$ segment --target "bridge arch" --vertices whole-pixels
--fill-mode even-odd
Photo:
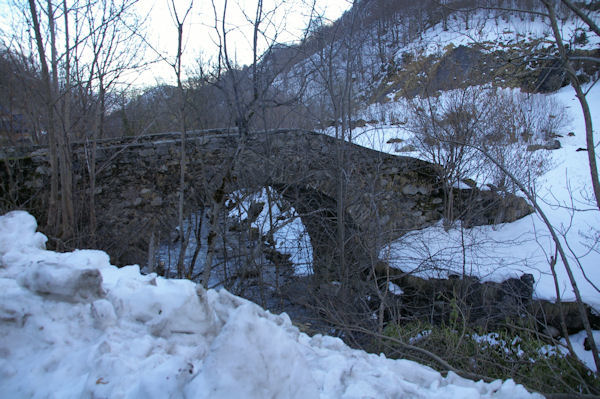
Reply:
[[[187,141],[186,199],[189,210],[240,189],[255,189],[271,186],[298,210],[311,238],[315,272],[331,280],[344,271],[337,267],[343,258],[345,267],[367,268],[375,261],[382,245],[413,229],[422,228],[441,219],[444,207],[439,170],[434,165],[414,158],[394,156],[361,147],[318,133],[295,130],[282,130],[256,133],[248,136],[241,146],[236,131],[214,131],[191,132]],[[178,199],[180,144],[178,132],[136,138],[125,138],[97,141],[96,197],[99,245],[111,255],[113,264],[145,263],[152,228],[158,228],[157,220],[174,226]],[[23,169],[19,181],[1,186],[0,197],[5,198],[13,194],[14,189],[35,191],[38,199],[23,206],[41,220],[46,204],[49,173],[45,148],[7,152],[1,158],[20,159]],[[458,195],[471,198],[469,205],[478,216],[470,218],[474,225],[484,223],[502,213],[504,222],[514,220],[531,211],[525,206],[487,206],[484,210],[481,204],[503,204],[507,202],[493,193],[474,190],[459,190]],[[75,144],[73,157],[78,193],[83,200],[90,195],[86,186],[85,153],[83,144]],[[337,242],[337,208],[340,198],[343,204],[345,251],[341,254]],[[343,190],[339,192],[340,176],[343,176]],[[343,153],[343,162],[337,157]]]

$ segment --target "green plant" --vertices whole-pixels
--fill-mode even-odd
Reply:
[[[526,332],[517,334],[506,331],[484,334],[471,328],[464,331],[460,330],[460,314],[456,312],[455,317],[450,317],[448,324],[434,325],[420,321],[410,322],[402,325],[389,323],[383,331],[385,336],[428,351],[440,357],[459,370],[493,379],[504,379],[511,378],[533,390],[545,393],[563,393],[571,395],[600,393],[600,380],[577,359],[564,354],[557,348],[539,339],[536,335]],[[439,368],[438,364],[425,357],[420,352],[394,343],[390,340],[387,344],[385,353],[390,357],[414,359],[428,364],[435,368]]]

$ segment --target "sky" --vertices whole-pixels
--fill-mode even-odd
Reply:
[[[150,46],[146,49],[139,48],[135,51],[143,52],[144,60],[152,63],[147,67],[125,75],[128,82],[138,87],[145,87],[163,83],[174,84],[176,80],[174,70],[169,64],[174,62],[177,51],[177,31],[173,8],[182,19],[191,3],[192,8],[185,20],[183,31],[184,48],[183,63],[183,73],[189,77],[198,70],[200,59],[205,68],[208,63],[214,62],[218,53],[218,36],[215,29],[215,20],[220,27],[223,13],[223,5],[227,2],[226,24],[229,53],[233,61],[238,65],[248,65],[252,60],[252,26],[249,20],[253,20],[256,12],[257,0],[217,0],[212,1],[200,0],[139,0],[136,6],[136,12],[141,18],[145,18],[144,28],[147,42]],[[311,13],[321,15],[324,21],[335,21],[352,5],[350,0],[264,0],[263,8],[265,15],[265,21],[260,27],[265,29],[259,40],[260,49],[264,51],[275,39],[279,42],[290,43],[297,42],[301,37],[310,19]],[[0,0],[0,33],[4,41],[15,40],[22,43],[27,35],[19,24],[22,19],[20,10],[27,9],[27,2],[23,0]]]
[[[144,50],[144,59],[155,61],[143,71],[128,74],[126,78],[136,86],[149,86],[159,83],[174,84],[175,74],[169,63],[173,63],[177,52],[177,32],[173,9],[182,19],[191,3],[192,8],[185,20],[183,32],[184,44],[183,69],[185,74],[194,74],[198,69],[198,62],[200,58],[205,66],[216,59],[218,38],[215,28],[215,21],[221,26],[224,2],[227,1],[226,25],[230,57],[239,65],[249,64],[252,60],[252,26],[249,20],[253,20],[256,12],[257,0],[216,0],[212,1],[200,0],[139,0],[136,6],[137,13],[146,20],[144,25],[147,41],[152,48]],[[264,51],[275,39],[279,42],[290,43],[300,40],[312,14],[322,15],[324,21],[333,21],[340,17],[351,5],[351,0],[264,0],[263,8],[265,15],[265,21],[260,27],[265,29],[259,40],[260,49]],[[0,0],[0,30],[5,38],[15,38],[22,42],[26,35],[18,24],[22,20],[19,9],[27,9],[27,3],[23,0]]]
[[[259,46],[263,50],[276,38],[278,42],[293,43],[301,39],[312,12],[324,16],[324,21],[336,21],[352,4],[347,0],[317,0],[312,11],[312,0],[264,0],[263,9],[269,21],[264,23],[265,33],[259,37]],[[213,62],[218,52],[217,45],[219,39],[215,27],[215,21],[219,26],[222,22],[224,0],[206,1],[195,0],[186,21],[188,25],[184,27],[184,71],[193,74],[198,66],[198,58],[204,63]],[[229,51],[230,55],[238,65],[246,65],[252,62],[252,26],[250,22],[255,16],[257,2],[253,0],[228,0],[226,18]],[[149,39],[171,62],[174,58],[177,50],[177,32],[174,21],[172,2],[167,0],[157,2],[150,0],[140,0],[140,12],[149,14]],[[174,70],[165,63],[153,67],[150,71],[150,75],[157,75],[167,81],[173,81]],[[175,0],[175,8],[179,16],[184,15],[190,4],[190,0]],[[154,77],[144,74],[143,81],[151,81]]]

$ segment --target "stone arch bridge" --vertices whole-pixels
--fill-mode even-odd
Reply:
[[[439,220],[444,212],[444,195],[438,170],[434,165],[414,158],[390,155],[355,145],[318,133],[296,130],[283,130],[260,132],[241,138],[236,131],[209,130],[189,133],[187,137],[186,204],[188,210],[211,198],[241,189],[257,189],[267,186],[273,187],[298,211],[311,239],[314,271],[333,278],[342,271],[337,267],[342,259],[338,244],[338,205],[341,200],[345,241],[343,259],[346,266],[366,269],[376,262],[380,247],[410,230],[422,228]],[[95,142],[97,172],[95,193],[98,245],[110,254],[115,264],[145,263],[150,235],[158,219],[167,220],[173,228],[176,223],[181,145],[179,133],[167,133],[132,138],[104,139]],[[18,207],[26,209],[43,222],[49,191],[49,172],[47,148],[0,148],[1,175],[0,192],[0,211]],[[472,225],[516,220],[532,211],[522,198],[475,189],[463,190],[455,189],[455,213]],[[90,194],[86,165],[92,144],[74,143],[73,148],[73,165],[78,199],[85,203]],[[80,213],[81,224],[86,224],[85,212]]]

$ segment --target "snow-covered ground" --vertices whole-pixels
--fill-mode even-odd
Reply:
[[[553,242],[547,229],[539,215],[533,214],[515,222],[494,226],[481,226],[462,229],[459,223],[447,232],[441,222],[434,226],[409,233],[381,249],[380,258],[388,261],[391,266],[424,278],[443,278],[451,274],[476,276],[485,281],[502,281],[529,273],[535,277],[534,298],[556,301],[556,292],[549,259],[555,255]],[[559,139],[562,148],[553,151],[541,150],[548,159],[550,168],[537,182],[536,189],[539,204],[561,236],[583,300],[600,313],[600,278],[600,214],[593,202],[587,152],[576,150],[586,147],[585,128],[582,111],[572,88],[568,86],[555,93],[529,95],[541,97],[546,96],[565,107],[568,122]],[[414,135],[405,128],[407,103],[403,99],[382,104],[372,104],[358,115],[366,120],[375,119],[380,123],[353,129],[353,143],[392,154],[425,158],[416,149],[406,150]],[[574,301],[575,297],[570,281],[561,260],[555,265],[562,301]],[[600,86],[592,86],[587,96],[595,128],[600,125],[600,99]],[[584,334],[580,333],[571,337],[577,355],[590,369],[596,370],[590,352],[583,349]],[[481,189],[487,189],[477,177],[473,176]]]
[[[517,15],[500,11],[488,10],[475,10],[468,14],[457,12],[450,15],[445,29],[442,21],[422,32],[419,38],[410,43],[402,52],[408,51],[421,56],[444,53],[449,45],[456,47],[461,45],[470,46],[477,42],[477,48],[488,51],[503,50],[519,43],[539,42],[538,48],[549,47],[554,44],[554,38],[549,21],[545,18],[536,15],[523,13]],[[566,41],[587,30],[582,21],[571,18],[563,19],[559,17],[559,30]],[[600,37],[588,33],[586,43],[569,43],[579,49],[596,49],[600,43]],[[595,17],[598,13],[594,13],[591,17]],[[545,12],[543,7],[539,10]]]
[[[254,304],[224,291],[206,290],[187,280],[169,280],[153,275],[140,275],[137,265],[120,268],[110,265],[107,253],[93,250],[79,250],[69,253],[58,253],[45,250],[46,237],[36,232],[37,224],[32,216],[22,211],[14,211],[0,217],[0,375],[0,397],[16,398],[262,398],[542,398],[540,394],[531,394],[511,380],[488,383],[471,381],[450,373],[445,377],[430,368],[408,360],[393,360],[349,348],[340,339],[318,335],[310,337],[300,332],[285,314],[273,315]]]
[[[554,247],[546,228],[537,214],[502,226],[486,226],[467,229],[456,228],[446,232],[441,224],[421,231],[415,231],[383,249],[380,255],[394,266],[421,276],[441,277],[464,272],[488,280],[498,281],[528,273],[534,274],[536,282],[534,295],[541,299],[556,300],[556,293],[549,265],[554,252]],[[546,154],[552,167],[538,182],[536,192],[540,204],[554,226],[562,236],[584,300],[600,312],[600,292],[597,288],[600,284],[600,213],[593,204],[587,153],[576,149],[586,147],[583,115],[573,90],[569,85],[556,93],[529,95],[534,98],[546,96],[565,106],[571,122],[559,138],[562,148],[554,151],[540,150]],[[401,66],[403,54],[408,52],[420,56],[443,53],[451,46],[472,46],[475,42],[477,48],[491,51],[504,49],[520,43],[535,42],[541,47],[552,46],[554,41],[548,21],[538,16],[523,13],[514,15],[478,9],[468,14],[457,12],[450,15],[446,29],[441,21],[419,33],[419,37],[396,51],[394,58]],[[405,128],[411,113],[407,111],[407,101],[401,98],[393,102],[394,93],[389,93],[390,102],[370,104],[357,112],[356,118],[377,122],[352,130],[352,141],[358,145],[393,154],[422,157],[411,144],[412,134]],[[571,41],[570,46],[580,49],[597,49],[600,44],[600,37],[588,31],[581,21],[569,18],[559,20],[559,27],[564,38]],[[600,86],[590,87],[588,96],[594,127],[600,126]],[[575,300],[572,288],[561,261],[556,266],[562,300]],[[586,41],[575,43],[571,40],[586,31]],[[598,12],[593,12],[591,18],[598,18]],[[328,129],[325,134],[333,134],[333,129]],[[471,176],[476,182],[483,183],[475,176]]]
[[[442,277],[451,273],[460,274],[464,271],[468,274],[478,276],[484,280],[500,281],[510,277],[517,277],[524,273],[532,273],[535,279],[535,298],[556,300],[556,293],[550,267],[550,257],[554,255],[554,247],[547,230],[540,217],[534,214],[513,223],[497,226],[484,226],[467,229],[454,228],[446,232],[441,224],[409,234],[384,249],[380,255],[393,265],[405,271],[412,271],[421,276]],[[572,88],[566,87],[550,96],[565,106],[572,122],[559,138],[562,148],[554,151],[545,151],[553,166],[539,181],[536,188],[539,203],[556,229],[567,238],[569,256],[582,296],[587,303],[600,312],[600,293],[594,286],[600,284],[600,248],[597,241],[599,236],[600,214],[591,201],[591,188],[587,152],[575,150],[585,147],[585,131],[582,113]],[[564,268],[559,260],[556,268],[563,300],[574,301],[574,294]],[[592,110],[600,109],[600,87],[594,86],[588,96],[595,126],[600,126],[600,114]],[[394,129],[401,138],[408,139],[407,133],[401,128],[386,127],[375,131],[382,136],[371,141],[381,143],[394,136]],[[393,152],[393,144],[386,144],[376,149]],[[369,141],[364,137],[359,142],[364,145]],[[463,247],[466,255],[463,261]],[[570,131],[575,136],[567,136]],[[369,135],[364,133],[358,137]]]
[[[485,280],[500,281],[510,277],[517,277],[524,273],[532,273],[536,279],[535,296],[541,299],[557,299],[549,264],[554,248],[546,228],[538,215],[532,215],[515,222],[499,226],[485,226],[461,230],[460,226],[447,232],[441,224],[419,231],[413,232],[382,250],[381,257],[405,271],[412,271],[421,276],[442,277],[452,273],[465,273],[478,276]],[[581,109],[571,87],[565,87],[556,93],[545,95],[539,94],[531,96],[548,96],[565,107],[570,122],[559,138],[562,148],[554,151],[541,150],[550,159],[551,169],[539,179],[536,189],[540,204],[556,228],[567,237],[572,263],[584,301],[600,311],[600,292],[584,278],[582,269],[593,284],[600,284],[600,249],[596,241],[599,235],[600,215],[591,202],[591,186],[587,152],[575,150],[586,147],[585,128]],[[374,149],[397,154],[398,149],[409,144],[412,136],[403,126],[406,104],[402,101],[373,105],[363,111],[365,119],[373,116],[384,123],[354,130],[355,143]],[[594,85],[588,95],[594,126],[600,126],[600,113],[593,111],[600,109],[600,87]],[[564,300],[575,300],[565,269],[559,261],[557,271]],[[410,151],[401,155],[419,156],[418,151]],[[463,246],[466,250],[464,263],[462,254]],[[401,125],[393,125],[394,121],[400,121]]]

